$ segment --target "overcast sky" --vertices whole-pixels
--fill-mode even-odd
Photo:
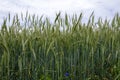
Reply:
[[[46,17],[47,16],[51,19],[53,19],[55,17],[55,13],[60,11],[64,14],[65,12],[71,15],[72,14],[77,13],[75,14],[80,14],[82,11],[86,19],[87,19],[92,12],[93,10],[96,17],[111,18],[112,18],[116,12],[120,13],[120,0],[0,0],[0,24],[1,22],[5,16],[7,16],[8,13],[14,14],[16,13],[21,14],[22,11],[22,13],[26,13],[26,11],[27,11],[32,14],[42,15],[43,13]]]

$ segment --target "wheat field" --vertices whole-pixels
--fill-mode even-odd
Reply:
[[[111,21],[107,20],[108,19],[104,20],[100,17],[97,22],[95,22],[93,13],[91,15],[87,23],[82,23],[83,14],[81,12],[79,16],[76,15],[76,14],[70,17],[70,16],[66,14],[63,18],[59,12],[56,16],[53,23],[50,22],[49,18],[47,18],[43,19],[43,16],[40,17],[26,13],[26,16],[21,15],[21,17],[20,17],[16,14],[12,19],[9,13],[8,17],[4,20],[4,21],[1,27],[0,32],[0,80],[120,80],[120,17],[117,13]],[[10,24],[8,26],[8,23],[12,23]]]

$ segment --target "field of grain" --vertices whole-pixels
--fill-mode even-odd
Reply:
[[[81,18],[82,20],[82,12],[79,16],[75,15],[69,17],[69,15],[65,14],[64,18],[61,17],[59,12],[56,16],[54,23],[51,23],[49,19],[47,18],[43,19],[42,16],[38,17],[34,15],[29,15],[28,13],[23,17],[24,16],[19,17],[15,15],[12,20],[10,14],[9,15],[4,21],[3,25],[1,26],[0,33],[0,80],[120,80],[120,18],[119,14],[116,14],[112,21],[105,20],[103,21],[100,17],[97,22],[94,21],[94,17],[92,13],[89,19],[87,23],[82,23]]]

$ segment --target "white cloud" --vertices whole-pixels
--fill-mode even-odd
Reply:
[[[85,13],[85,17],[88,17],[92,11],[94,11],[96,16],[107,17],[105,16],[110,17],[111,17],[117,12],[119,12],[120,14],[120,7],[119,9],[120,0],[0,0],[1,4],[0,2],[0,12],[3,12],[1,13],[0,13],[0,17],[4,15],[8,14],[8,12],[13,13],[11,14],[16,13],[20,14],[22,11],[22,13],[26,13],[27,10],[28,12],[33,14],[33,13],[41,15],[42,14],[46,15],[53,18],[54,15],[55,17],[55,13],[59,11],[66,12],[69,14],[77,13],[78,15],[81,12]],[[7,14],[2,14],[5,13]]]
[[[35,12],[36,13],[43,13],[41,12],[48,14],[50,13],[48,12],[52,12],[53,13],[57,11],[66,11],[80,9],[87,9],[95,7],[93,5],[93,4],[86,2],[88,1],[83,0],[79,1],[80,0],[73,1],[75,0],[19,0],[16,2],[13,1],[15,0],[9,0],[11,1],[5,0],[0,7],[0,9],[4,9],[4,11],[18,12],[18,13],[22,11],[23,11],[23,12],[27,10],[31,12],[31,13]],[[26,7],[25,5],[29,6],[31,7]]]

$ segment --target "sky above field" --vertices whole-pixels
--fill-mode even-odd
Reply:
[[[55,13],[59,12],[60,11],[63,13],[61,14],[68,13],[70,15],[74,14],[75,13],[79,15],[82,12],[83,13],[85,17],[84,19],[88,19],[89,15],[94,11],[95,17],[101,17],[111,19],[117,11],[120,15],[120,0],[0,0],[0,24],[4,17],[5,18],[8,14],[8,13],[12,14],[12,15],[16,13],[19,14],[23,13],[24,14],[25,14],[27,10],[30,14],[36,14],[40,16],[43,14],[51,19],[54,19],[55,15]]]

